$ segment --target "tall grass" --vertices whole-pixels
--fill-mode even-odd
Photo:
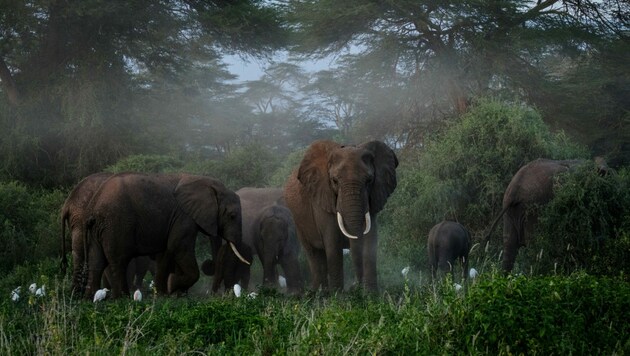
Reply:
[[[492,265],[478,267],[486,271],[457,291],[449,275],[434,284],[415,269],[405,278],[383,272],[384,277],[393,281],[377,295],[365,295],[356,289],[329,296],[311,292],[299,298],[286,296],[275,291],[261,290],[256,298],[237,298],[229,294],[222,296],[194,296],[171,298],[148,295],[140,304],[127,298],[96,303],[76,299],[67,294],[69,280],[51,278],[48,296],[36,298],[23,291],[21,300],[15,303],[8,298],[10,290],[1,290],[5,297],[0,300],[0,354],[153,354],[158,355],[191,353],[208,354],[518,354],[622,354],[630,351],[630,326],[627,322],[627,312],[630,308],[630,283],[618,278],[596,277],[585,274],[540,277],[506,276],[492,271]]]

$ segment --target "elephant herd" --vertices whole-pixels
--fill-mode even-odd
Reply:
[[[219,181],[208,177],[188,174],[97,173],[86,177],[72,190],[61,209],[62,229],[62,267],[67,266],[65,246],[66,225],[70,233],[73,264],[72,285],[74,293],[91,298],[103,283],[110,289],[114,298],[130,294],[131,289],[140,288],[143,275],[151,271],[158,294],[168,295],[186,292],[200,277],[195,248],[199,232],[209,238],[212,257],[201,264],[201,271],[214,277],[212,291],[217,293],[222,283],[226,290],[237,283],[247,287],[250,277],[250,265],[256,255],[263,266],[262,286],[277,287],[278,281],[277,264],[282,267],[289,294],[301,294],[305,286],[297,258],[301,247],[308,262],[313,289],[340,290],[344,288],[343,249],[349,249],[358,285],[367,291],[377,291],[377,216],[396,187],[396,171],[398,160],[393,150],[379,140],[357,145],[343,145],[327,140],[318,140],[309,146],[300,164],[289,177],[284,188],[242,188],[234,193]],[[506,190],[501,213],[491,228],[504,216],[504,268],[511,269],[517,248],[525,243],[524,234],[525,226],[535,220],[523,215],[528,204],[546,202],[551,196],[551,176],[572,167],[577,161],[537,160],[519,170]],[[471,239],[467,230],[459,223],[443,221],[432,229],[426,242],[432,271],[452,269],[455,259],[467,263]]]

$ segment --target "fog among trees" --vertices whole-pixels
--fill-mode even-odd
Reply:
[[[369,139],[382,139],[403,154],[421,151],[427,137],[470,110],[479,98],[490,97],[537,108],[553,131],[561,130],[589,148],[593,155],[605,155],[612,166],[627,165],[630,155],[630,4],[620,0],[590,1],[458,1],[446,2],[401,0],[303,1],[96,0],[1,1],[0,6],[0,178],[48,187],[68,186],[83,177],[134,155],[165,155],[187,163],[220,160],[254,145],[280,160],[318,138],[330,138],[344,142],[359,142]],[[236,84],[223,58],[229,54],[266,64],[261,79]],[[330,68],[315,72],[304,70],[303,61],[330,57]],[[288,61],[275,61],[278,52],[288,53]]]

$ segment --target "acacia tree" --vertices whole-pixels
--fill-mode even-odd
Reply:
[[[59,1],[30,0],[0,3],[0,102],[5,104],[0,111],[0,119],[3,171],[5,176],[48,184],[57,184],[97,170],[122,155],[149,147],[163,151],[173,145],[185,145],[174,135],[161,146],[156,144],[153,131],[173,132],[172,127],[182,128],[200,98],[211,96],[222,89],[220,83],[228,76],[218,61],[223,52],[264,57],[283,42],[285,31],[275,9],[261,0],[213,1],[185,0],[152,1],[148,0],[114,1],[81,0]],[[160,126],[165,120],[166,107],[171,109],[170,125]],[[149,110],[148,102],[154,104],[155,110]]]
[[[543,0],[533,2],[516,0],[506,1],[451,1],[447,2],[400,0],[387,1],[357,0],[338,2],[330,0],[309,1],[301,0],[290,0],[287,6],[298,35],[293,50],[317,57],[326,56],[350,48],[360,53],[345,65],[363,70],[362,76],[373,81],[376,87],[395,88],[401,86],[397,117],[409,120],[406,124],[388,126],[413,127],[428,121],[417,117],[438,116],[466,112],[471,97],[489,93],[506,93],[541,106],[546,113],[564,98],[562,89],[557,84],[568,76],[551,76],[559,67],[552,63],[580,63],[583,57],[598,55],[612,41],[627,43],[628,16],[630,4],[621,0],[581,1]],[[597,118],[583,118],[597,123]],[[410,138],[411,143],[423,140]]]

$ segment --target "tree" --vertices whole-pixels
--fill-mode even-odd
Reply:
[[[410,127],[427,122],[426,116],[432,115],[436,117],[467,112],[471,97],[492,93],[522,100],[542,107],[545,114],[550,113],[560,100],[565,99],[562,87],[556,84],[570,77],[552,75],[557,68],[552,62],[574,63],[581,62],[583,57],[596,57],[614,42],[618,46],[627,47],[630,4],[620,0],[594,1],[574,1],[546,0],[527,2],[518,0],[477,2],[463,1],[446,2],[399,0],[388,1],[358,0],[339,2],[328,0],[313,1],[291,0],[288,4],[288,12],[297,32],[294,51],[317,57],[327,56],[349,48],[359,54],[353,56],[352,66],[360,70],[374,82],[374,87],[391,88],[397,82],[402,84],[398,118],[407,118]],[[575,118],[558,120],[560,127],[581,126],[583,120],[589,128],[602,117],[579,116],[579,126]],[[421,143],[423,139],[415,138],[411,143]],[[620,100],[615,104],[618,109],[623,107]],[[607,82],[615,81],[614,77],[607,76]]]
[[[168,149],[168,145],[157,147],[152,133],[161,121],[160,115],[150,118],[146,103],[157,103],[156,112],[168,107],[176,114],[162,130],[171,132],[190,116],[189,111],[175,110],[216,92],[226,75],[219,62],[221,51],[256,56],[265,56],[283,43],[285,30],[275,8],[260,0],[214,1],[181,0],[155,1],[145,0],[123,1],[74,0],[68,1],[29,0],[0,3],[0,99],[4,104],[0,117],[3,170],[7,176],[48,184],[70,181],[98,169],[124,155],[142,150],[147,146],[156,151]]]

